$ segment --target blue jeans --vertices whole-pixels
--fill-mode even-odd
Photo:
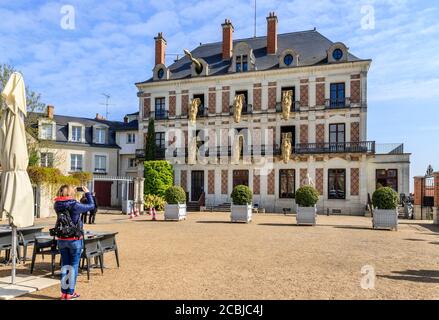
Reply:
[[[67,294],[73,294],[75,290],[75,286],[78,273],[79,266],[81,254],[83,246],[83,239],[79,240],[58,240],[58,248],[60,252],[61,256],[62,265],[61,274],[61,292]]]

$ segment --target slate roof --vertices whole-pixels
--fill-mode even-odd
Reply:
[[[54,120],[56,123],[56,143],[78,145],[93,147],[110,148],[121,148],[116,143],[116,131],[121,131],[138,130],[138,122],[137,120],[127,123],[117,121],[101,120],[79,117],[58,115],[54,115]],[[72,142],[68,140],[68,123],[71,122],[79,123],[85,126],[85,143]],[[108,138],[106,144],[97,144],[93,143],[93,126],[101,124],[108,125]],[[41,113],[36,116],[35,119],[42,118],[46,118],[46,114]]]
[[[300,61],[300,66],[311,66],[327,63],[327,51],[330,47],[334,43],[315,30],[304,31],[278,34],[278,54],[274,55],[267,55],[267,36],[252,38],[233,40],[233,46],[240,42],[245,42],[253,49],[253,53],[255,57],[255,69],[259,71],[273,69],[279,67],[278,55],[287,49],[293,49],[298,52]],[[197,58],[203,58],[209,65],[209,76],[214,76],[227,74],[231,61],[222,59],[222,42],[206,44],[200,45],[192,51],[193,56]],[[185,56],[169,66],[171,74],[170,80],[190,78],[191,74],[191,61]],[[347,62],[358,61],[362,60],[349,53]],[[147,80],[137,84],[151,82],[152,78]]]

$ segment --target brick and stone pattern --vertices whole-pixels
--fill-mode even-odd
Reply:
[[[439,172],[436,172],[433,174],[434,178],[434,206],[437,208],[439,208]]]
[[[307,79],[303,79],[301,80],[300,81],[301,85],[300,86],[300,106],[303,107],[308,107],[309,105],[309,90],[308,81]]]
[[[222,89],[222,112],[225,113],[229,113],[230,109],[230,87],[228,86],[223,86]]]
[[[267,145],[270,145],[274,147],[276,146],[276,127],[273,126],[268,128],[268,138]]]
[[[414,205],[421,205],[422,201],[422,185],[424,180],[423,177],[414,177]]]
[[[221,194],[226,195],[228,194],[228,170],[222,170],[221,173]]]
[[[208,131],[208,147],[211,148],[217,146],[216,140],[217,138],[217,134],[215,129],[213,128],[209,128]]]
[[[216,112],[216,92],[214,87],[210,88],[209,87],[209,92],[208,97],[209,95],[208,102],[208,110],[209,114],[215,114]]]
[[[169,94],[169,116],[171,117],[175,117],[176,113],[176,95],[175,91],[170,91]]]
[[[186,193],[187,191],[187,170],[181,170],[180,175],[181,173],[180,180],[180,185],[185,191]]]
[[[186,90],[182,91],[181,102],[181,114],[185,116],[186,115],[188,114],[189,98],[188,92],[189,91]]]
[[[324,106],[325,104],[325,84],[324,82],[322,83],[317,83],[316,86],[316,105],[319,106]]]
[[[300,143],[303,144],[307,144],[308,142],[308,125],[306,124],[301,124],[300,127]]]
[[[323,195],[324,190],[323,192],[324,176],[324,169],[322,168],[316,168],[315,175],[315,182],[316,188],[320,195]]]
[[[350,126],[350,138],[351,142],[358,142],[360,141],[360,137],[359,122],[352,122]]]
[[[300,171],[300,187],[304,186],[305,184],[306,186],[307,180],[307,176],[308,170],[305,168],[301,168]]]
[[[275,171],[273,168],[267,176],[267,194],[270,195],[274,195],[275,193]]]
[[[209,170],[208,173],[208,194],[215,194],[215,171],[213,170]]]
[[[271,110],[276,110],[276,102],[277,104],[276,97],[276,89],[277,83],[275,82],[269,82],[268,86],[268,109]]]
[[[253,107],[254,111],[259,111],[261,110],[262,96],[262,84],[260,83],[256,83],[253,87]]]
[[[353,76],[351,76],[351,86],[350,84],[351,90],[351,94],[350,99],[352,103],[360,103],[361,99],[361,83],[360,79],[352,79]]]
[[[325,125],[323,124],[317,124],[316,127],[316,143],[320,144],[324,144],[325,140]]]
[[[253,175],[253,194],[258,195],[260,195],[260,174],[259,170],[254,170]]]
[[[351,188],[350,192],[351,196],[357,196],[359,195],[360,183],[360,175],[359,168],[351,168],[350,177]]]
[[[151,99],[150,94],[147,94],[145,98],[143,100],[143,117],[145,118],[149,118],[151,111]]]

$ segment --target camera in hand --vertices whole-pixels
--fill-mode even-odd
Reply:
[[[77,187],[76,190],[78,192],[84,192],[83,187]]]

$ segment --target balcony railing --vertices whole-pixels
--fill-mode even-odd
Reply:
[[[243,115],[248,114],[252,114],[253,112],[253,105],[251,104],[244,104],[243,106],[242,113]],[[229,110],[230,110],[230,115],[233,115],[234,113],[234,106],[232,105]]]
[[[152,117],[156,120],[165,120],[169,119],[169,111],[167,110],[156,110],[151,112],[151,117]]]
[[[136,149],[135,154],[136,159],[140,160],[144,160],[145,158],[145,149]]]
[[[346,108],[350,108],[351,104],[350,99],[351,98],[347,97],[343,99],[326,99],[325,102],[325,108],[330,109]]]
[[[307,154],[330,153],[375,153],[375,141],[362,141],[360,142],[355,142],[333,143],[316,143],[296,144],[294,148],[293,153],[298,154]]]
[[[296,112],[300,111],[300,101],[294,101],[291,106],[290,112]],[[276,105],[276,112],[282,112],[282,102],[277,102]]]
[[[376,154],[403,154],[404,152],[404,144],[400,143],[391,143],[387,144],[377,144],[376,147]]]
[[[166,159],[166,148],[157,148],[156,146],[155,151],[155,159],[158,160],[162,160]]]

